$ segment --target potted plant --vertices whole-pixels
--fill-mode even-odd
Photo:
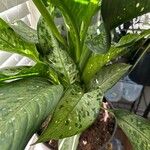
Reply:
[[[30,29],[21,22],[11,25],[0,19],[0,49],[10,52],[19,54],[26,56],[35,61],[35,65],[31,67],[24,66],[20,67],[5,68],[0,71],[0,149],[5,150],[20,150],[24,148],[33,134],[39,130],[42,123],[46,124],[44,129],[36,143],[45,142],[54,139],[61,139],[79,134],[89,127],[94,121],[99,113],[100,109],[116,118],[118,124],[123,130],[133,145],[134,150],[149,150],[149,146],[150,130],[149,121],[123,110],[112,110],[102,106],[103,95],[109,89],[128,71],[131,65],[119,63],[109,63],[119,57],[128,52],[128,48],[149,34],[149,31],[138,34],[125,35],[118,43],[111,43],[111,30],[121,24],[137,16],[141,15],[150,11],[150,0],[138,0],[134,1],[128,0],[112,0],[68,0],[33,0],[34,4],[36,5],[42,16],[38,22],[37,31]],[[103,21],[100,25],[96,26],[91,25],[91,20],[98,10],[101,10]],[[63,16],[64,20],[64,24],[56,27],[55,20],[57,15]],[[74,145],[71,141],[70,144],[72,150]],[[66,144],[69,140],[64,140]]]

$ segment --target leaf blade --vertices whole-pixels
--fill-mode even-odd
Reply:
[[[0,82],[3,82],[8,80],[17,79],[26,78],[35,76],[39,76],[43,77],[47,76],[47,74],[48,66],[46,64],[40,63],[38,63],[34,66],[30,66],[32,67],[26,66],[18,66],[0,69]]]
[[[36,44],[37,42],[38,44],[38,39],[37,35],[36,30],[35,30],[31,28],[22,21],[20,20],[16,22],[15,23],[10,25],[15,32],[19,35],[20,35],[22,39],[30,43]]]
[[[109,51],[105,54],[95,54],[90,57],[86,65],[82,74],[82,78],[85,83],[88,84],[90,81],[99,70],[109,62],[114,59],[115,59],[119,56],[122,56],[126,50],[126,48],[118,48],[114,46],[112,46]]]
[[[61,48],[54,37],[52,36],[54,35],[51,35],[53,50],[51,54],[49,54],[48,59],[52,68],[54,68],[56,71],[64,76],[63,79],[65,86],[66,84],[68,85],[72,84],[76,81],[78,81],[78,71],[76,65],[72,59],[66,51],[62,49]]]
[[[114,110],[114,112],[120,127],[121,127],[130,140],[133,145],[133,149],[135,150],[139,150],[143,149],[148,150],[150,147],[149,138],[150,140],[150,121],[136,115],[124,110]]]
[[[0,49],[5,51],[10,52],[21,54],[21,55],[26,56],[32,59],[37,62],[39,61],[39,55],[34,44],[30,43],[27,42],[22,40],[19,35],[17,35],[14,31],[5,21],[0,18]]]
[[[150,1],[148,0],[136,0],[132,1],[128,0],[122,0],[120,3],[120,0],[104,0],[102,1],[101,10],[103,19],[105,23],[107,29],[110,30],[125,22],[126,22],[132,19],[148,12],[150,12]]]
[[[0,87],[0,91],[1,95],[0,100],[1,105],[0,106],[0,116],[1,120],[0,125],[0,149],[10,149],[14,150],[19,149],[23,149],[33,134],[39,127],[44,120],[53,110],[61,96],[63,89],[61,85],[55,86],[50,85],[50,84],[47,80],[40,78],[32,78],[32,79],[16,81]],[[6,143],[7,139],[9,141]]]
[[[60,102],[57,106],[56,111],[55,109],[54,115],[48,127],[42,134],[37,142],[41,142],[46,141],[50,139],[60,139],[72,136],[77,134],[81,132],[86,129],[89,125],[91,125],[97,116],[100,106],[100,101],[102,100],[103,96],[100,92],[101,91],[97,90],[87,93],[84,94],[82,90],[77,86],[73,87],[69,87],[69,88],[64,95]]]
[[[95,76],[90,82],[88,86],[90,89],[91,90],[100,88],[103,93],[104,93],[112,87],[129,69],[130,67],[130,65],[118,63],[116,64],[110,65],[102,68]]]

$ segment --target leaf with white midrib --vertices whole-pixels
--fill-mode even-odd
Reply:
[[[46,117],[53,112],[54,108],[62,95],[63,89],[61,85],[52,86],[46,79],[40,78],[32,78],[30,79],[15,81],[11,83],[4,85],[0,87],[0,120],[0,149],[5,150],[20,150],[24,148],[31,137],[37,130]]]

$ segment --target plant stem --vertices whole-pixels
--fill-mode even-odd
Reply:
[[[86,64],[91,53],[91,51],[86,47],[84,47],[82,51],[82,53],[80,59],[79,68],[82,73],[83,71],[83,70],[85,66],[85,64]]]
[[[47,22],[48,26],[56,38],[65,46],[66,46],[66,42],[65,41],[59,32],[53,20],[51,15],[50,15],[48,11],[41,0],[33,0],[34,3],[38,9],[45,20]]]
[[[149,44],[146,49],[145,49],[141,55],[135,63],[131,69],[129,73],[130,74],[139,62],[143,57],[147,51],[150,47],[150,44]]]

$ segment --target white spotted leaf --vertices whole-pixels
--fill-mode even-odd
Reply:
[[[131,113],[125,110],[120,110],[116,109],[118,110],[114,110],[114,113],[117,119],[117,122],[124,132],[129,139],[133,146],[133,149],[136,150],[149,150],[150,148],[150,121],[145,119],[141,117]]]
[[[101,9],[103,20],[105,24],[107,29],[110,30],[126,22],[144,14],[150,12],[150,1],[148,0],[115,0],[103,0],[102,3]]]
[[[88,86],[90,90],[96,89],[100,88],[103,93],[104,91],[104,93],[112,87],[129,69],[131,65],[120,63],[117,64],[109,65],[102,68],[94,77],[90,82]]]
[[[93,92],[84,93],[79,86],[73,85],[72,86],[68,88],[64,95],[58,104],[56,108],[53,116],[46,130],[42,133],[37,142],[44,142],[49,140],[50,139],[61,139],[75,135],[82,132],[83,131],[93,123],[99,112],[100,107],[100,103],[103,97],[102,93],[98,90],[92,91]]]
[[[56,85],[54,86],[49,83],[46,79],[40,78],[33,78],[29,79],[25,79],[12,82],[1,86],[0,89],[0,149],[3,150],[19,150],[24,149],[29,140],[32,136],[39,128],[43,122],[46,118],[48,116],[52,113],[60,98],[62,94],[63,90],[62,86],[60,85]]]
[[[16,33],[15,32],[5,21],[0,18],[0,49],[8,52],[17,53],[21,55],[26,56],[38,62],[39,60],[39,54],[37,50],[36,49],[35,45],[26,41],[25,41]]]

